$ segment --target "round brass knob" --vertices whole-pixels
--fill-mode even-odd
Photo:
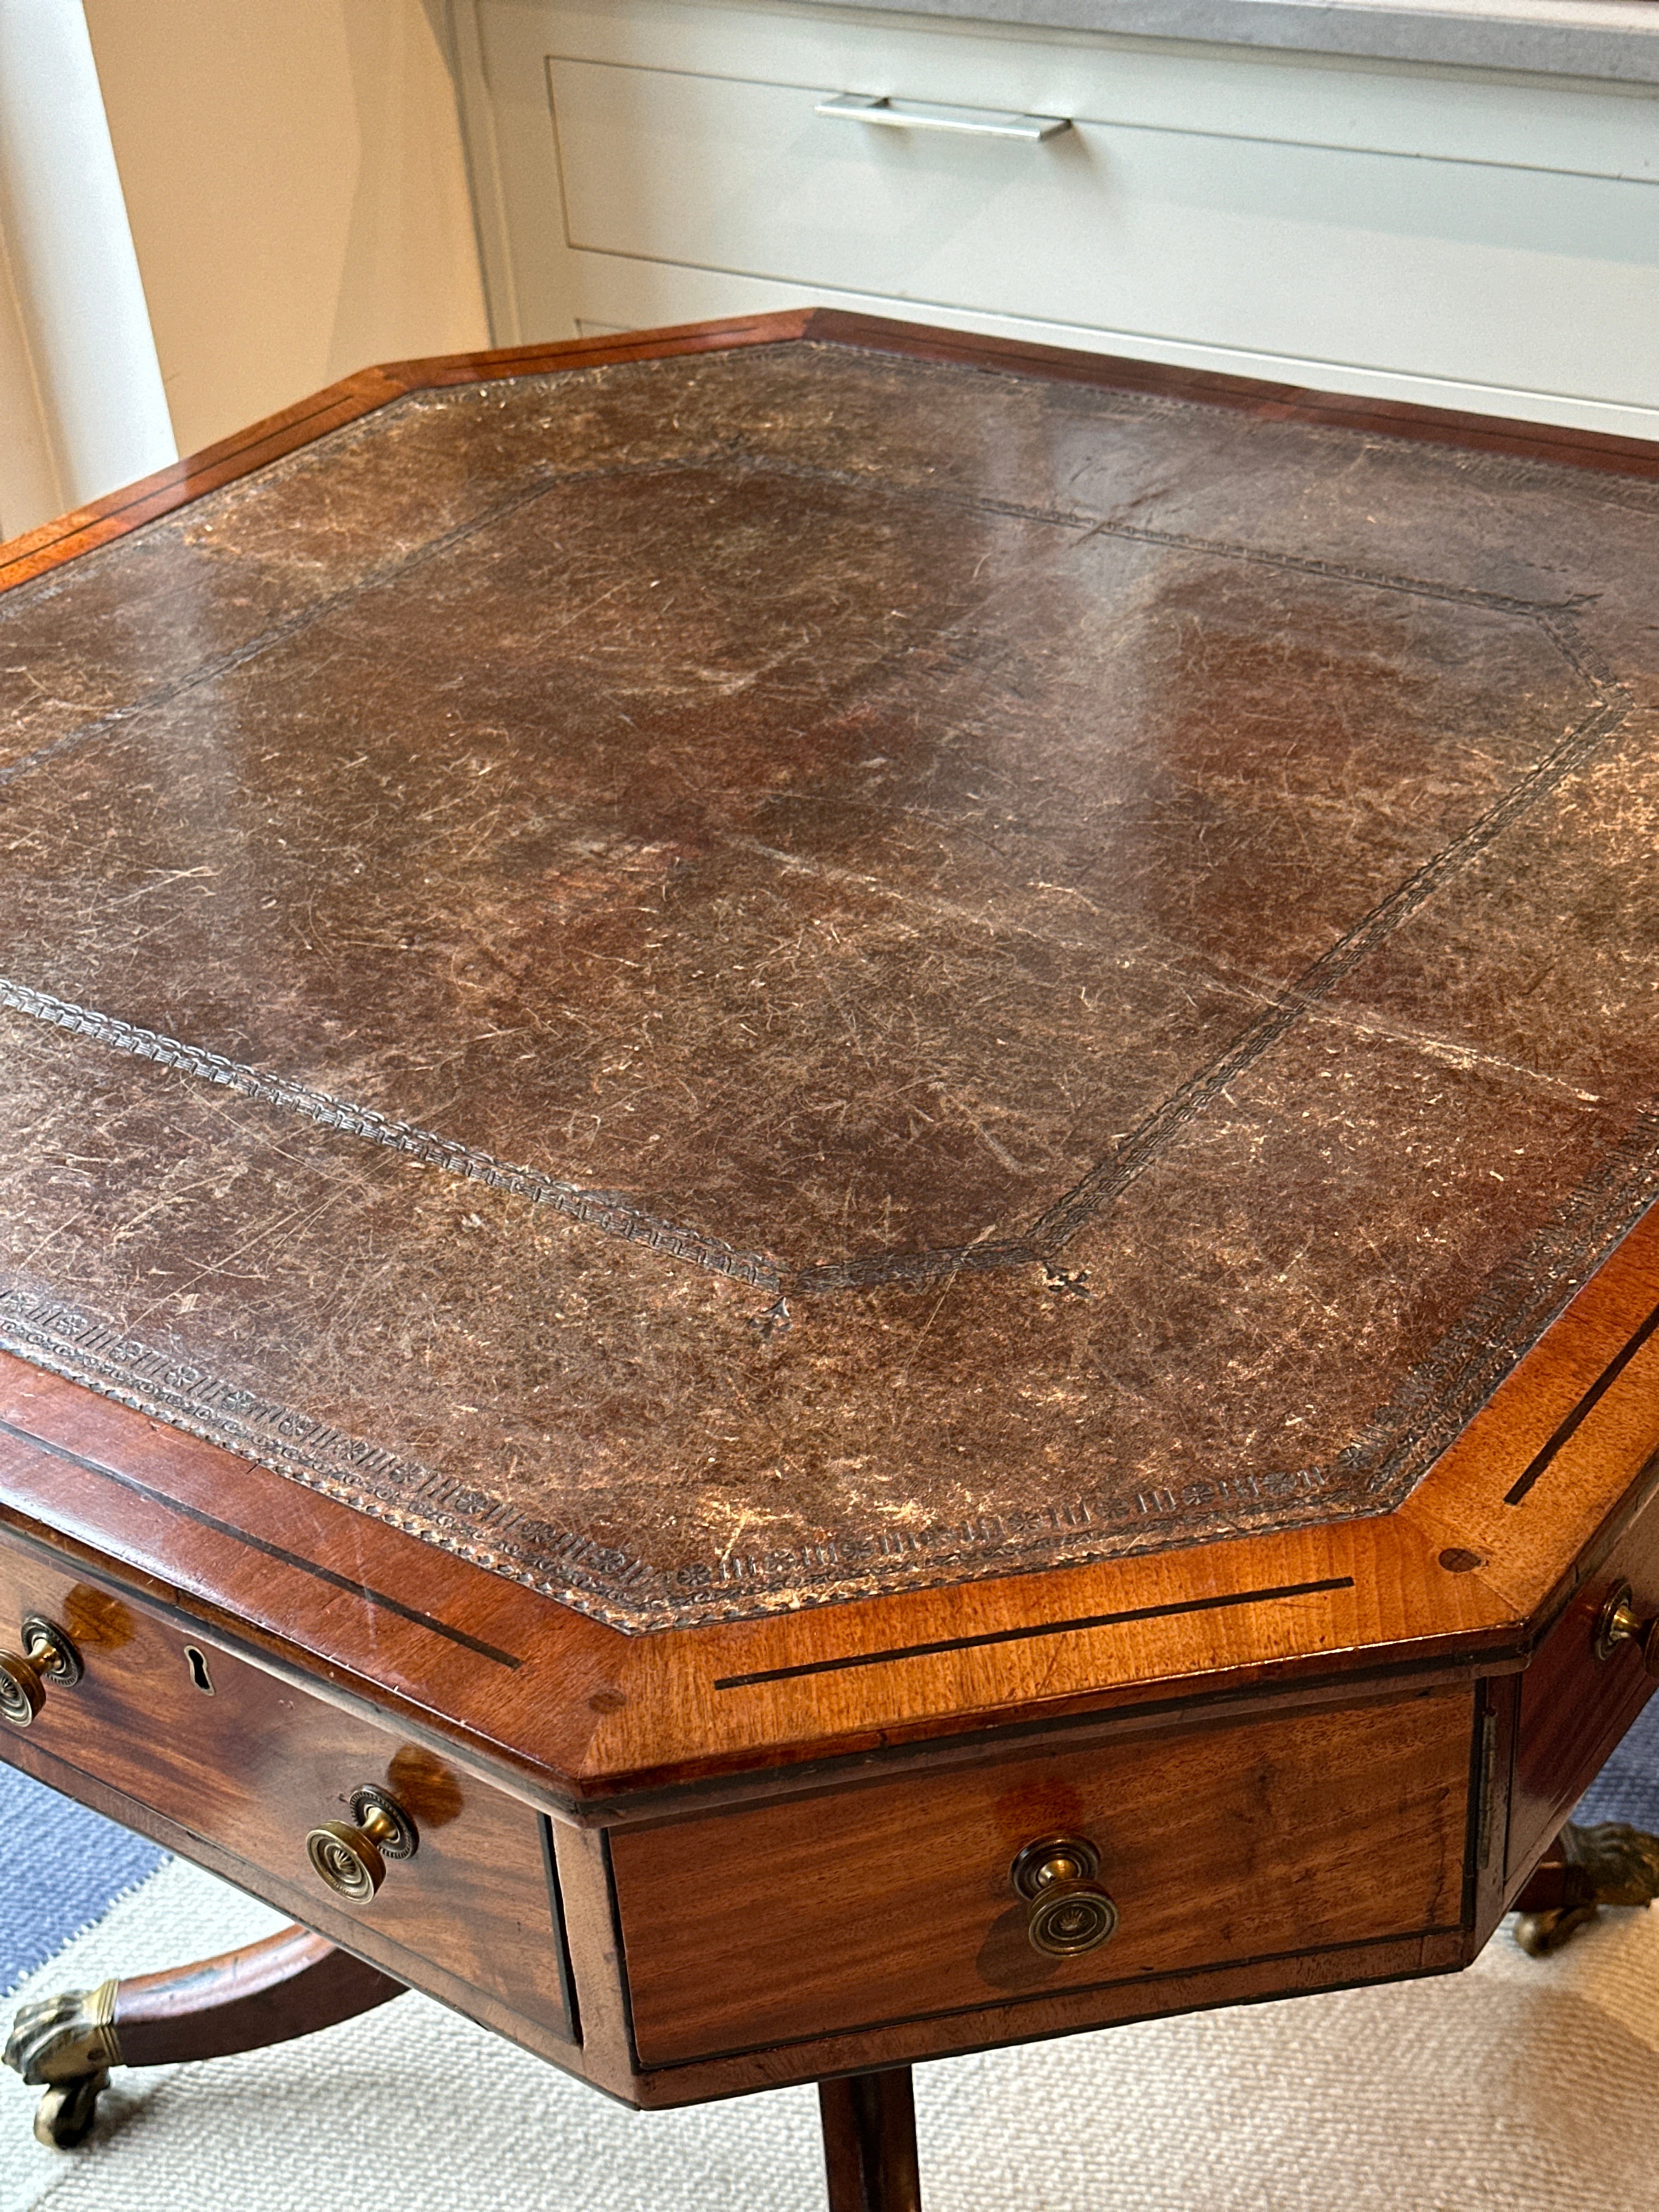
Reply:
[[[352,1793],[349,1802],[354,1825],[341,1821],[326,1821],[308,1832],[305,1844],[313,1868],[329,1889],[360,1905],[372,1899],[384,1883],[387,1860],[406,1860],[414,1857],[420,1840],[413,1821],[398,1802],[376,1786],[362,1786]]]
[[[1595,1655],[1599,1661],[1607,1662],[1621,1644],[1633,1642],[1640,1645],[1644,1668],[1650,1676],[1659,1677],[1659,1617],[1644,1622],[1635,1610],[1631,1586],[1627,1583],[1620,1584],[1608,1599],[1598,1619],[1594,1638]]]
[[[1108,1942],[1116,1930],[1119,1917],[1114,1900],[1096,1881],[1101,1857],[1096,1846],[1081,1838],[1060,1836],[1038,1839],[1024,1847],[1010,1869],[1012,1886],[1028,1905],[1027,1933],[1033,1948],[1046,1956],[1067,1957],[1091,1951]]]
[[[28,1615],[21,1622],[23,1653],[0,1652],[0,1717],[19,1729],[29,1726],[44,1707],[47,1684],[73,1686],[82,1679],[83,1669],[79,1654],[65,1632],[40,1615]]]

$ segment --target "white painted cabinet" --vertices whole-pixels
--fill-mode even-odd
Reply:
[[[1659,101],[1654,88],[874,15],[659,0],[477,0],[463,46],[469,131],[498,335],[503,341],[736,313],[815,301],[1321,385],[1659,436]],[[1071,128],[1042,138],[884,126],[818,110],[847,94],[1068,119]]]

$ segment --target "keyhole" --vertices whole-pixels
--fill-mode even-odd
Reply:
[[[210,1676],[206,1658],[202,1651],[195,1646],[186,1645],[184,1649],[184,1655],[188,1663],[193,1684],[197,1690],[209,1695],[215,1695],[214,1686]]]

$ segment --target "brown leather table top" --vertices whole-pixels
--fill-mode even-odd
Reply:
[[[0,599],[2,1345],[627,1627],[650,1628],[1388,1509],[1404,1495],[1659,1190],[1654,484],[1123,392],[804,342],[420,392]]]

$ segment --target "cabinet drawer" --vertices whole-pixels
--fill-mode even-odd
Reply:
[[[258,1891],[262,1873],[318,1901],[320,1917],[354,1920],[567,2039],[571,2033],[561,1935],[539,1815],[529,1807],[452,1767],[441,1758],[288,1684],[108,1589],[0,1549],[0,1645],[15,1651],[21,1620],[39,1613],[70,1634],[85,1668],[76,1687],[47,1686],[44,1707],[26,1731],[0,1727],[0,1758],[21,1739],[234,1856],[251,1869],[247,1886]],[[347,1800],[362,1784],[387,1790],[415,1820],[419,1844],[411,1860],[389,1863],[380,1893],[358,1906],[325,1889],[307,1859],[305,1836],[320,1822],[352,1820]]]
[[[1644,333],[1659,311],[1659,254],[1646,183],[1535,162],[1518,120],[1501,160],[1337,143],[1315,90],[1273,130],[1184,128],[1122,118],[1130,100],[1109,57],[1042,50],[1043,108],[1073,118],[1072,129],[1038,143],[884,126],[817,114],[819,101],[853,88],[889,92],[898,101],[962,103],[961,66],[925,70],[915,49],[872,27],[861,32],[858,71],[848,82],[781,82],[556,53],[547,60],[568,247],[608,259],[576,276],[576,312],[605,317],[605,270],[651,264],[790,285],[806,296],[838,294],[1091,332],[1128,333],[1243,355],[1359,364],[1443,380],[1650,405],[1659,395]],[[986,64],[974,98],[1016,109],[1035,71],[1012,46],[1004,92]],[[1542,318],[1518,312],[1547,289],[1557,311]],[[546,206],[518,216],[520,235],[553,215]],[[733,312],[725,297],[698,312]]]
[[[1457,1927],[1461,1918],[1473,1723],[1473,1695],[1462,1687],[1391,1702],[1012,1759],[991,1767],[869,1784],[845,1792],[612,1834],[612,1866],[639,2056],[647,2066],[900,2020],[1305,1951]],[[1119,1910],[1118,1930],[1101,1948],[1060,1959],[1034,1950],[1010,1869],[1024,1845],[1051,1835],[1079,1835],[1099,1850],[1099,1879]]]
[[[1645,1671],[1640,1650],[1633,1641],[1620,1644],[1604,1660],[1596,1655],[1596,1631],[1607,1602],[1626,1583],[1632,1591],[1632,1609],[1646,1622],[1659,1615],[1659,1503],[1656,1498],[1638,1515],[1568,1607],[1521,1679],[1514,1779],[1506,1863],[1511,1883],[1531,1868],[1659,1685]]]

